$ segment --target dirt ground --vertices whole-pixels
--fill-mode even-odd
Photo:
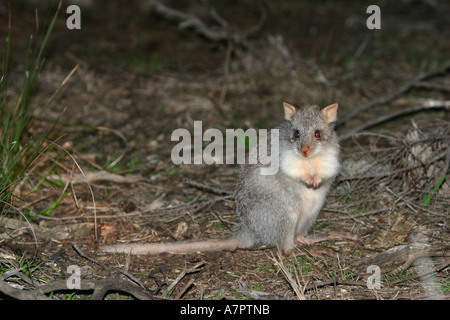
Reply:
[[[424,1],[381,1],[381,30],[369,30],[366,25],[368,4],[360,1],[257,1],[165,1],[168,6],[200,17],[212,31],[221,27],[206,8],[209,2],[226,22],[228,31],[237,35],[258,25],[258,29],[243,42],[230,46],[228,41],[214,41],[149,9],[143,1],[99,1],[93,6],[81,5],[81,31],[66,28],[65,1],[45,52],[46,60],[37,96],[50,96],[75,66],[79,66],[33,129],[39,130],[60,117],[52,136],[58,146],[40,158],[19,189],[21,201],[15,204],[33,224],[34,234],[13,209],[4,217],[20,222],[2,227],[10,236],[0,237],[0,270],[20,269],[24,261],[35,267],[31,273],[18,272],[7,280],[33,292],[41,286],[55,298],[89,299],[92,291],[67,290],[64,285],[69,264],[81,267],[82,285],[107,286],[110,299],[129,297],[167,299],[355,299],[420,299],[449,297],[449,185],[446,176],[448,169],[450,74],[450,5]],[[171,241],[225,237],[235,226],[233,191],[240,165],[176,165],[171,162],[172,132],[179,127],[193,131],[193,122],[200,119],[206,128],[271,128],[283,121],[282,101],[323,105],[339,102],[338,134],[341,138],[343,168],[316,223],[315,231],[350,231],[359,235],[360,241],[335,241],[298,249],[297,255],[279,260],[275,249],[244,250],[180,255],[167,254],[144,256],[101,253],[97,247],[104,244]],[[11,3],[13,79],[22,76],[27,43],[36,30],[36,11],[26,0]],[[38,1],[40,35],[55,11]],[[7,32],[8,1],[0,0],[0,31],[3,40]],[[366,268],[372,265],[380,268],[381,288],[369,289],[367,285],[374,273]],[[47,215],[40,214],[65,193],[69,194]],[[412,108],[421,109],[394,115]],[[65,183],[76,176],[81,180]],[[394,117],[383,120],[377,118],[390,115]]]

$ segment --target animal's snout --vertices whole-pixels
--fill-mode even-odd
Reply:
[[[309,157],[309,156],[311,153],[312,149],[311,145],[307,144],[309,145],[303,145],[300,150],[301,154],[305,157]]]

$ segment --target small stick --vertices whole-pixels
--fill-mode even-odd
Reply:
[[[121,273],[127,277],[132,281],[134,282],[142,288],[142,289],[147,290],[148,290],[146,286],[139,280],[127,271],[123,270],[125,271],[120,271],[120,273]]]
[[[450,256],[450,252],[443,252],[445,253],[437,252],[419,252],[408,258],[408,259],[403,265],[399,267],[399,270],[405,270],[411,267],[411,266],[416,259],[426,257],[448,257]]]
[[[450,259],[449,259],[444,262],[443,263],[431,268],[425,272],[420,273],[412,276],[388,282],[385,284],[389,286],[394,285],[395,285],[402,282],[413,280],[419,278],[421,278],[433,273],[438,272],[446,268],[450,265]]]
[[[16,299],[23,300],[49,300],[51,299],[39,292],[32,292],[15,288],[11,286],[6,282],[1,279],[0,280],[0,292],[1,292],[5,295]]]
[[[361,176],[355,176],[339,178],[337,181],[338,182],[356,180],[372,179],[376,178],[380,178],[390,176],[420,168],[431,164],[445,157],[446,157],[447,152],[445,151],[436,156],[426,163],[421,164],[414,166],[409,167],[396,170],[389,172],[382,173],[378,174]]]
[[[179,293],[175,296],[174,300],[179,300],[185,293],[194,282],[196,280],[193,278],[188,281],[188,282]]]
[[[205,265],[205,263],[206,262],[202,261],[198,263],[193,267],[189,269],[187,269],[185,268],[175,280],[171,283],[167,289],[167,292],[171,292],[176,285],[188,274],[193,273],[199,272],[201,267]]]
[[[107,278],[108,279],[92,280],[84,280],[80,283],[82,291],[91,290],[95,291],[94,292],[90,300],[99,300],[104,298],[105,294],[109,291],[122,291],[131,295],[140,300],[145,300],[160,299],[162,298],[149,293],[147,289],[143,289],[133,284],[126,280]],[[45,294],[54,291],[67,290],[67,284],[66,280],[59,280],[43,285],[29,292],[29,296],[37,296],[38,299],[42,299],[41,297],[49,299]],[[73,291],[77,291],[77,289],[72,289]],[[24,297],[28,299],[28,295]]]
[[[330,221],[336,221],[349,219],[353,219],[365,216],[377,214],[385,211],[392,210],[392,207],[382,207],[384,208],[377,209],[362,213],[353,215],[344,216],[340,217],[328,218],[323,218],[317,219],[317,222]],[[331,209],[324,209],[323,211],[334,211]]]
[[[95,259],[90,257],[83,252],[74,241],[72,244],[73,249],[83,258],[87,259],[89,261],[102,267],[104,270],[109,271],[110,271],[110,269],[102,263],[99,261]]]
[[[361,105],[357,107],[352,111],[346,115],[342,116],[336,123],[337,127],[345,123],[349,120],[353,118],[360,113],[373,107],[378,105],[385,104],[395,99],[408,91],[418,83],[426,79],[437,76],[446,72],[450,67],[450,61],[448,61],[439,68],[435,70],[431,71],[427,73],[421,73],[416,76],[404,84],[394,92],[390,93],[383,97],[379,99],[373,100],[367,103]]]
[[[364,124],[357,128],[352,130],[341,137],[340,136],[340,141],[345,141],[352,137],[354,134],[373,127],[389,121],[403,116],[424,111],[434,109],[441,109],[450,110],[450,101],[426,100],[424,104],[406,109],[398,111],[385,115],[383,115],[371,122]]]
[[[216,194],[231,195],[233,194],[233,191],[230,191],[214,187],[199,183],[195,181],[189,179],[185,179],[186,183],[192,186],[201,190],[208,191]]]
[[[315,289],[315,288],[330,285],[336,286],[337,285],[347,285],[356,286],[367,287],[367,283],[363,282],[346,280],[342,280],[335,278],[311,283],[305,287],[305,291]]]

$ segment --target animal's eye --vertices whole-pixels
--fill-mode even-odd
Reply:
[[[294,139],[299,139],[300,135],[299,130],[295,130],[294,133]]]
[[[316,130],[314,134],[314,136],[316,139],[320,139],[321,137],[321,132],[318,130]]]

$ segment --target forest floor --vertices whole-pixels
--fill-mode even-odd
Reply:
[[[0,273],[0,278],[37,294],[37,289],[59,298],[91,298],[95,287],[110,292],[109,299],[116,299],[115,290],[139,298],[172,299],[420,299],[449,297],[449,195],[448,170],[450,75],[449,7],[433,7],[422,1],[389,2],[381,5],[381,30],[366,28],[367,12],[360,2],[310,1],[265,1],[260,5],[244,0],[233,6],[227,1],[210,1],[227,24],[219,25],[205,6],[207,1],[168,1],[166,5],[202,18],[208,26],[225,27],[236,35],[257,25],[257,31],[238,44],[208,39],[192,28],[180,29],[178,24],[133,1],[98,2],[96,6],[81,7],[81,30],[67,30],[64,4],[45,52],[46,60],[40,79],[38,97],[51,95],[75,66],[79,66],[32,130],[48,127],[56,119],[61,118],[51,134],[57,146],[39,158],[16,193],[21,199],[2,217],[0,239]],[[359,235],[360,241],[335,241],[298,249],[296,256],[280,258],[274,249],[244,250],[185,254],[131,255],[101,253],[97,247],[107,244],[157,242],[226,237],[237,223],[232,195],[240,165],[176,165],[171,161],[172,132],[181,127],[193,132],[193,121],[202,121],[203,129],[272,128],[284,120],[282,101],[323,106],[339,102],[337,131],[341,141],[343,168],[315,225],[315,231],[350,231]],[[35,10],[19,1],[11,6],[12,30],[12,80],[21,78],[29,35],[36,32]],[[69,265],[79,266],[85,291],[66,290]],[[42,9],[38,14],[41,32],[55,11]],[[0,35],[7,35],[7,13],[0,11]],[[367,288],[378,269],[382,288]],[[7,1],[0,0],[0,6],[7,9]]]

